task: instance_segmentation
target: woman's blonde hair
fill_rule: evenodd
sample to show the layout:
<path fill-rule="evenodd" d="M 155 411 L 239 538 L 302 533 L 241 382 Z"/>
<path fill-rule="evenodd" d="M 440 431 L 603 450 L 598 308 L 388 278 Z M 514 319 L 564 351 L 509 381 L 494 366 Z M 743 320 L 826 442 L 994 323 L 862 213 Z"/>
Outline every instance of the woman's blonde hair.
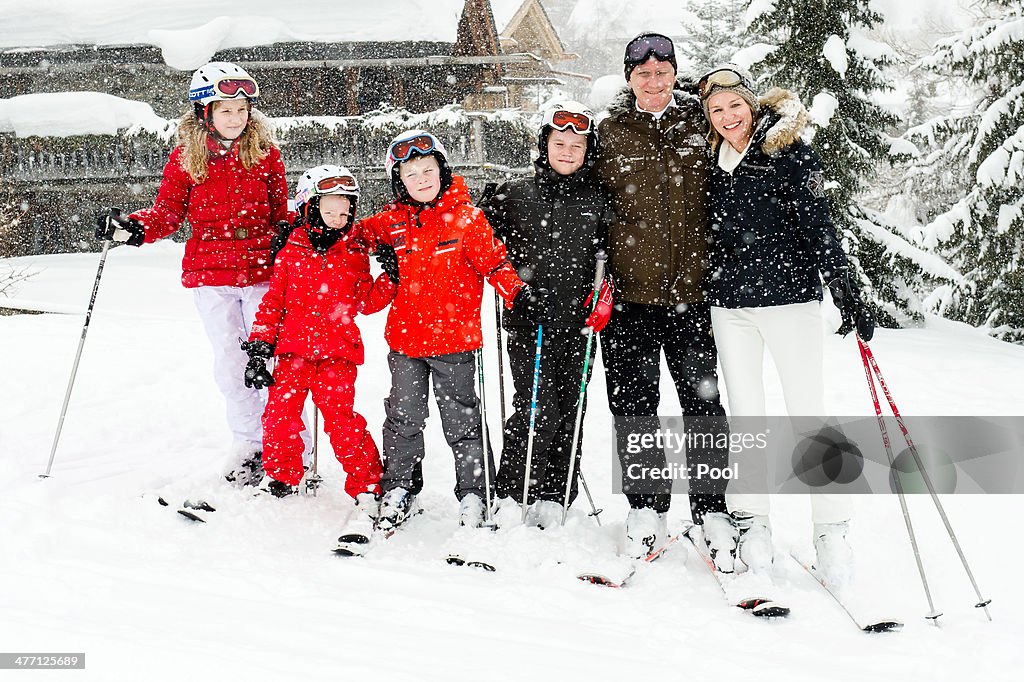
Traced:
<path fill-rule="evenodd" d="M 194 110 L 189 110 L 180 119 L 177 133 L 178 141 L 182 148 L 181 162 L 183 167 L 195 183 L 200 183 L 206 180 L 208 175 L 208 161 L 210 154 L 207 144 L 209 134 L 205 125 L 198 120 Z M 244 168 L 249 169 L 268 156 L 272 148 L 277 144 L 269 121 L 258 110 L 250 109 L 248 123 L 238 141 L 238 156 Z M 212 106 L 217 106 L 220 102 L 214 102 Z"/>

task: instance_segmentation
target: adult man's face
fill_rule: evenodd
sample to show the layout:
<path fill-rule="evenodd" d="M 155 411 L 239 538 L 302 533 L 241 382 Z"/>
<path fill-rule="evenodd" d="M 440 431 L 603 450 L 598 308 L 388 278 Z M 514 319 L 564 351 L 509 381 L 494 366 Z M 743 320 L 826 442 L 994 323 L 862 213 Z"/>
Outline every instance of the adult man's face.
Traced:
<path fill-rule="evenodd" d="M 672 99 L 672 92 L 675 81 L 675 70 L 669 61 L 659 61 L 653 54 L 647 61 L 636 66 L 631 72 L 628 83 L 636 98 L 638 107 L 644 111 L 655 112 L 663 110 Z"/>

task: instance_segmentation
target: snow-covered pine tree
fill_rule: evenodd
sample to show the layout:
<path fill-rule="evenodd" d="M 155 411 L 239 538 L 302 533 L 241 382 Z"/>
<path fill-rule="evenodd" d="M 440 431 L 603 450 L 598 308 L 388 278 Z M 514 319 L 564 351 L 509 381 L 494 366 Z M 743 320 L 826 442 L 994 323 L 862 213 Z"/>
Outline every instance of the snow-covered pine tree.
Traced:
<path fill-rule="evenodd" d="M 917 141 L 928 143 L 929 151 L 923 159 L 933 169 L 962 182 L 963 193 L 928 223 L 924 232 L 965 276 L 973 288 L 969 294 L 952 297 L 944 314 L 987 329 L 999 338 L 1024 344 L 1024 266 L 1021 262 L 1024 245 L 1024 11 L 1018 0 L 985 0 L 983 17 L 973 26 L 936 46 L 934 53 L 921 60 L 920 65 L 946 78 L 964 78 L 977 98 L 968 111 L 939 117 L 910 131 Z"/>
<path fill-rule="evenodd" d="M 836 223 L 865 292 L 876 308 L 881 324 L 896 327 L 900 320 L 919 317 L 923 307 L 921 296 L 932 277 L 955 274 L 937 265 L 935 257 L 921 250 L 878 214 L 858 200 L 879 163 L 890 163 L 894 152 L 888 132 L 898 123 L 896 115 L 873 103 L 871 94 L 892 89 L 883 72 L 898 57 L 890 47 L 869 38 L 867 33 L 882 17 L 868 6 L 870 0 L 753 0 L 747 12 L 748 32 L 775 47 L 751 67 L 766 85 L 775 85 L 797 91 L 808 106 L 815 127 L 813 142 L 823 161 Z"/>
<path fill-rule="evenodd" d="M 745 25 L 743 17 L 750 0 L 691 0 L 688 6 L 693 18 L 684 24 L 684 29 L 687 34 L 687 38 L 678 42 L 677 50 L 687 62 L 699 70 L 732 61 L 736 52 L 746 45 Z"/>

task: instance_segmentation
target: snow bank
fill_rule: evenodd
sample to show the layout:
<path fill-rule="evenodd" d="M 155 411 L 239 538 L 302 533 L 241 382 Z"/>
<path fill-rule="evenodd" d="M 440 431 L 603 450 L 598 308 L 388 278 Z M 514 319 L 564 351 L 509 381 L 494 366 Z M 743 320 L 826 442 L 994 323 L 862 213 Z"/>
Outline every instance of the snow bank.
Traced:
<path fill-rule="evenodd" d="M 156 114 L 148 104 L 97 92 L 66 92 L 23 95 L 7 99 L 0 99 L 0 132 L 13 132 L 17 137 L 40 136 L 65 136 L 95 134 L 115 134 L 121 129 L 143 130 L 168 138 L 174 129 L 174 124 Z"/>

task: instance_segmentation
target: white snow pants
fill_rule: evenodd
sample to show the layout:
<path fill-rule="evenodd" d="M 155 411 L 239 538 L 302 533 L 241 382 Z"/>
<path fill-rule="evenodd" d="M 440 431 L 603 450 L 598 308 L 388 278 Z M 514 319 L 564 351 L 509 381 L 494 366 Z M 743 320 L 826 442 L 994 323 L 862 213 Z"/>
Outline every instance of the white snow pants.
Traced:
<path fill-rule="evenodd" d="M 823 335 L 819 300 L 799 304 L 735 309 L 711 307 L 713 329 L 727 394 L 730 416 L 762 416 L 766 414 L 764 382 L 764 349 L 770 353 L 777 369 L 788 414 L 792 416 L 825 416 L 823 366 Z M 852 502 L 849 495 L 811 494 L 812 518 L 813 523 L 832 523 L 849 520 L 852 515 Z M 750 492 L 746 493 L 726 493 L 728 510 L 768 516 L 770 508 L 770 495 Z"/>
<path fill-rule="evenodd" d="M 194 289 L 194 300 L 212 348 L 214 379 L 226 402 L 226 414 L 229 428 L 232 433 L 235 447 L 246 454 L 262 450 L 262 416 L 266 402 L 266 392 L 245 387 L 244 372 L 249 357 L 240 349 L 239 340 L 247 340 L 259 305 L 269 286 L 263 283 L 246 287 L 220 286 L 202 286 Z M 304 461 L 311 448 L 311 435 L 308 428 L 301 432 L 304 448 Z M 308 414 L 304 414 L 303 422 L 309 424 Z"/>

